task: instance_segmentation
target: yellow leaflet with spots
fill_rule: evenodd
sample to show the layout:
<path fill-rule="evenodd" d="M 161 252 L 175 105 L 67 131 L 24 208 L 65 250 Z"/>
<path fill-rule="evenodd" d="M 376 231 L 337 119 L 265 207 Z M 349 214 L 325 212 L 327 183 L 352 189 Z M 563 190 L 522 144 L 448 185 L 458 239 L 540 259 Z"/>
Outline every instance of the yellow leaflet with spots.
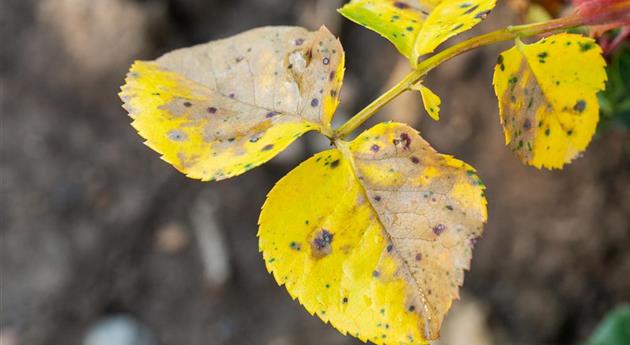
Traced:
<path fill-rule="evenodd" d="M 378 33 L 393 43 L 400 53 L 409 59 L 412 66 L 416 66 L 419 56 L 432 52 L 443 42 L 455 35 L 470 29 L 486 17 L 489 12 L 495 7 L 496 0 L 353 0 L 338 11 L 347 18 Z"/>
<path fill-rule="evenodd" d="M 327 135 L 332 135 L 330 124 L 339 100 L 339 94 L 344 72 L 344 53 L 340 43 L 325 27 L 313 32 L 297 27 L 265 27 L 248 31 L 232 37 L 170 52 L 154 61 L 137 61 L 131 68 L 120 95 L 133 121 L 132 125 L 145 140 L 147 145 L 162 155 L 163 159 L 188 176 L 206 181 L 223 179 L 238 175 L 271 159 L 306 131 L 317 130 Z"/>
<path fill-rule="evenodd" d="M 338 148 L 319 153 L 304 162 L 279 181 L 269 194 L 260 215 L 259 244 L 267 267 L 280 285 L 285 285 L 291 296 L 298 299 L 311 314 L 315 314 L 344 333 L 379 344 L 423 344 L 438 337 L 441 323 L 453 300 L 459 297 L 458 290 L 463 281 L 464 270 L 469 267 L 472 247 L 481 234 L 486 217 L 486 203 L 483 193 L 484 187 L 471 166 L 450 156 L 437 153 L 409 126 L 397 123 L 382 123 L 368 130 L 351 142 L 337 142 Z"/>
<path fill-rule="evenodd" d="M 430 117 L 436 121 L 440 120 L 439 119 L 441 101 L 440 97 L 431 90 L 425 86 L 419 83 L 411 87 L 419 92 L 420 92 L 425 110 Z"/>
<path fill-rule="evenodd" d="M 493 84 L 499 101 L 500 118 L 504 131 L 506 143 L 521 161 L 538 168 L 561 168 L 579 155 L 588 145 L 596 129 L 599 118 L 599 108 L 597 92 L 604 89 L 606 79 L 605 64 L 600 47 L 591 39 L 580 35 L 564 33 L 550 36 L 532 44 L 525 44 L 517 39 L 516 46 L 502 53 L 499 57 L 495 67 Z"/>

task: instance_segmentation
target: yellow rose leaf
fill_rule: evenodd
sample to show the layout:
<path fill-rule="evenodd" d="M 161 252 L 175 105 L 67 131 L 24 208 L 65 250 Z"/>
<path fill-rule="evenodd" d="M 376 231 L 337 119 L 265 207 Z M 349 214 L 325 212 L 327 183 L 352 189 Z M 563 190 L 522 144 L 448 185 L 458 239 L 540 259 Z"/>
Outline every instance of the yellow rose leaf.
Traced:
<path fill-rule="evenodd" d="M 412 86 L 412 89 L 417 90 L 421 95 L 424 108 L 427 113 L 433 120 L 438 121 L 439 117 L 441 101 L 440 97 L 431 90 L 425 86 L 420 83 Z"/>
<path fill-rule="evenodd" d="M 561 168 L 579 155 L 588 145 L 596 129 L 599 118 L 599 108 L 597 92 L 604 89 L 606 77 L 605 64 L 600 47 L 591 39 L 575 34 L 562 33 L 545 38 L 533 44 L 527 44 L 517 41 L 516 46 L 502 53 L 498 59 L 493 78 L 494 88 L 499 101 L 500 118 L 504 131 L 506 143 L 521 161 L 538 168 Z"/>
<path fill-rule="evenodd" d="M 205 180 L 219 180 L 238 175 L 271 159 L 306 131 L 315 130 L 331 135 L 330 123 L 337 104 L 344 71 L 344 52 L 338 40 L 325 27 L 313 32 L 297 27 L 265 27 L 248 31 L 232 37 L 170 52 L 154 61 L 136 61 L 131 68 L 120 96 L 133 121 L 132 125 L 145 140 L 147 145 L 162 155 L 163 159 L 190 177 Z"/>
<path fill-rule="evenodd" d="M 353 0 L 338 10 L 345 17 L 378 33 L 392 42 L 401 54 L 409 59 L 412 66 L 416 66 L 419 56 L 432 52 L 443 42 L 455 35 L 470 29 L 486 17 L 489 12 L 495 7 L 496 0 Z"/>
<path fill-rule="evenodd" d="M 469 266 L 472 248 L 481 234 L 486 217 L 486 203 L 483 193 L 484 187 L 471 166 L 450 156 L 437 153 L 409 126 L 397 123 L 382 123 L 368 130 L 351 142 L 337 142 L 338 148 L 319 153 L 304 162 L 279 181 L 269 194 L 259 220 L 259 244 L 267 267 L 280 285 L 285 285 L 290 295 L 300 301 L 311 314 L 317 314 L 324 322 L 329 322 L 342 333 L 379 344 L 423 344 L 438 337 L 441 324 L 454 299 L 458 298 L 464 272 Z"/>

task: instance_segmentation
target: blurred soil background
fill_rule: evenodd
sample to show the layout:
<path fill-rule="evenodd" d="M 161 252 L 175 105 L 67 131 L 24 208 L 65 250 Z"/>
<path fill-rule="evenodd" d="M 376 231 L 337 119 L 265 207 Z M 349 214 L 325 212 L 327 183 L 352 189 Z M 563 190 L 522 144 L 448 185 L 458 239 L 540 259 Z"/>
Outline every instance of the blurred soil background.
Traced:
<path fill-rule="evenodd" d="M 116 94 L 133 59 L 153 59 L 166 51 L 232 35 L 260 25 L 299 25 L 314 29 L 323 24 L 340 37 L 347 54 L 347 74 L 337 119 L 341 120 L 360 109 L 408 70 L 388 41 L 348 21 L 335 12 L 342 0 L 1 0 L 0 5 L 1 52 L 0 57 L 1 144 L 0 149 L 0 269 L 1 279 L 0 344 L 5 345 L 146 345 L 257 344 L 272 345 L 359 344 L 306 313 L 266 271 L 257 247 L 257 217 L 266 193 L 280 177 L 306 157 L 329 144 L 311 135 L 260 169 L 221 183 L 203 183 L 185 178 L 144 145 L 132 128 Z M 630 299 L 630 133 L 617 125 L 603 127 L 583 156 L 562 171 L 539 171 L 521 164 L 505 146 L 490 78 L 496 57 L 509 43 L 473 51 L 445 64 L 431 74 L 426 83 L 443 98 L 441 121 L 433 122 L 421 111 L 419 95 L 410 93 L 389 106 L 378 120 L 389 118 L 413 124 L 438 151 L 457 156 L 475 166 L 487 186 L 489 220 L 466 277 L 462 301 L 456 303 L 443 331 L 442 345 L 545 344 L 578 344 L 585 340 L 608 310 Z M 488 31 L 519 20 L 503 2 L 474 32 Z"/>

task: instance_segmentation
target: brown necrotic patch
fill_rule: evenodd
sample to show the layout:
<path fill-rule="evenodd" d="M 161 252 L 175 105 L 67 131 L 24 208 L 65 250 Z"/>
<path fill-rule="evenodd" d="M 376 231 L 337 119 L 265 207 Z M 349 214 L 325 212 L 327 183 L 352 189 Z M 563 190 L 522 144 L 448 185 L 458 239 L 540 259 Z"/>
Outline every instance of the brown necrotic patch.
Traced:
<path fill-rule="evenodd" d="M 313 257 L 318 258 L 318 259 L 324 257 L 328 255 L 332 252 L 332 243 L 334 235 L 326 229 L 322 229 L 316 233 L 315 236 L 311 242 L 311 248 Z"/>

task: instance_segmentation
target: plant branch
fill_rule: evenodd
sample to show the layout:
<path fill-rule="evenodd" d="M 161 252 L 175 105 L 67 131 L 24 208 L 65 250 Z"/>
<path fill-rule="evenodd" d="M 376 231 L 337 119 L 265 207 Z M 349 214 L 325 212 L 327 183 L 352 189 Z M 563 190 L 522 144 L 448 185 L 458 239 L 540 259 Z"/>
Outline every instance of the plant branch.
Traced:
<path fill-rule="evenodd" d="M 357 128 L 385 105 L 417 83 L 430 71 L 441 64 L 459 55 L 474 49 L 504 41 L 512 40 L 518 38 L 535 36 L 557 32 L 585 25 L 596 25 L 630 19 L 630 0 L 610 5 L 605 10 L 586 16 L 577 13 L 566 17 L 538 23 L 511 26 L 471 38 L 441 51 L 424 60 L 420 61 L 415 69 L 408 74 L 399 82 L 361 110 L 335 131 L 333 140 L 344 138 Z"/>

